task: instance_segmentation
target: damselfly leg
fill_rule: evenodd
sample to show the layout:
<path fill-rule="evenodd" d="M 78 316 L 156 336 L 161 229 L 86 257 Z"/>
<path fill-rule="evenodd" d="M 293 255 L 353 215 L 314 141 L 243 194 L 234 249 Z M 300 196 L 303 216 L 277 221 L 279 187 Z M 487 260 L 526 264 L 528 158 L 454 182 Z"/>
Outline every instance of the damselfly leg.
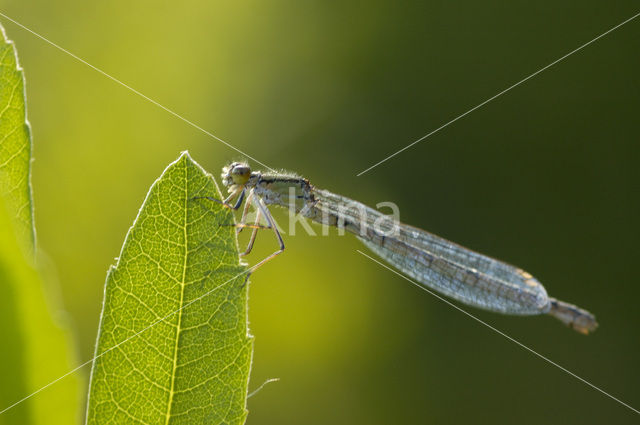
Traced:
<path fill-rule="evenodd" d="M 240 222 L 232 225 L 237 228 L 239 234 L 243 228 L 252 228 L 253 230 L 247 246 L 244 252 L 240 253 L 240 256 L 246 256 L 252 251 L 257 235 L 258 230 L 263 229 L 272 229 L 279 244 L 279 249 L 256 264 L 252 267 L 253 271 L 284 251 L 285 247 L 283 239 L 269 210 L 262 199 L 254 195 L 254 191 L 251 189 L 245 199 L 247 188 L 240 186 L 235 190 L 225 199 L 221 201 L 213 197 L 205 196 L 194 197 L 193 199 L 206 199 L 220 204 L 227 208 L 234 210 L 238 210 L 244 200 L 245 204 L 241 217 Z M 253 224 L 246 224 L 249 210 L 253 203 L 256 213 L 256 217 Z M 266 226 L 260 224 L 260 221 L 263 216 L 267 223 Z M 230 203 L 237 197 L 235 204 Z"/>
<path fill-rule="evenodd" d="M 254 202 L 258 210 L 256 214 L 258 219 L 261 213 L 265 218 L 268 224 L 268 228 L 272 229 L 279 243 L 279 249 L 262 260 L 252 267 L 254 270 L 266 263 L 284 251 L 285 245 L 276 223 L 269 210 L 262 199 L 259 197 L 255 197 Z M 253 233 L 248 248 L 244 255 L 248 254 L 252 249 L 256 234 L 258 229 L 256 228 Z"/>
<path fill-rule="evenodd" d="M 245 196 L 246 188 L 240 187 L 233 192 L 224 200 L 220 200 L 216 198 L 208 196 L 198 196 L 191 198 L 195 200 L 198 199 L 206 199 L 220 204 L 227 208 L 234 210 L 238 210 L 242 204 Z M 232 205 L 230 202 L 238 196 L 236 203 Z"/>

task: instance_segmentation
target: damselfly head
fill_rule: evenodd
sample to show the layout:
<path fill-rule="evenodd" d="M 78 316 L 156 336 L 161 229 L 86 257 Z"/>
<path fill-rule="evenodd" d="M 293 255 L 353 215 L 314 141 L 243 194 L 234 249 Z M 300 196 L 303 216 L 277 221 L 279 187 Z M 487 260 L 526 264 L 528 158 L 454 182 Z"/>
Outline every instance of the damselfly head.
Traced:
<path fill-rule="evenodd" d="M 249 165 L 245 163 L 237 162 L 233 162 L 227 166 L 223 167 L 221 176 L 223 184 L 226 186 L 240 185 L 244 185 L 248 181 L 251 176 L 251 169 Z"/>

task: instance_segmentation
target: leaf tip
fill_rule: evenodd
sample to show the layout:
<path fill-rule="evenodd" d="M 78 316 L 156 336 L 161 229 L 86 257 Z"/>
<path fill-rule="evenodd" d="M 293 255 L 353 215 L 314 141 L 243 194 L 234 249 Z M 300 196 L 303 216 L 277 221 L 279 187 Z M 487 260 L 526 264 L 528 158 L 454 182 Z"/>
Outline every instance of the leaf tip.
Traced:
<path fill-rule="evenodd" d="M 183 158 L 192 160 L 192 159 L 188 150 L 183 150 L 185 151 L 180 152 L 180 155 L 178 159 L 182 159 Z"/>

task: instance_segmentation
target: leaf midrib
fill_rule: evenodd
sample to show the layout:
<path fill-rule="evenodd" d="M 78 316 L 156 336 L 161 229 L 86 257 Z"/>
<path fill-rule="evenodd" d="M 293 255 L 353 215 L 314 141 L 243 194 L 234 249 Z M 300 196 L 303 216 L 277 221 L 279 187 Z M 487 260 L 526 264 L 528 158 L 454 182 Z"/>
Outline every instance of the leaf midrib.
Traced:
<path fill-rule="evenodd" d="M 171 373 L 171 383 L 166 416 L 165 425 L 169 424 L 175 391 L 175 382 L 180 333 L 181 333 L 182 309 L 184 301 L 184 297 L 186 282 L 187 261 L 188 253 L 187 229 L 188 221 L 188 207 L 187 203 L 188 197 L 188 169 L 185 167 L 184 178 L 184 221 L 183 225 L 184 243 L 183 268 L 182 277 L 180 283 L 181 288 L 180 293 L 179 307 L 174 349 L 173 362 Z"/>

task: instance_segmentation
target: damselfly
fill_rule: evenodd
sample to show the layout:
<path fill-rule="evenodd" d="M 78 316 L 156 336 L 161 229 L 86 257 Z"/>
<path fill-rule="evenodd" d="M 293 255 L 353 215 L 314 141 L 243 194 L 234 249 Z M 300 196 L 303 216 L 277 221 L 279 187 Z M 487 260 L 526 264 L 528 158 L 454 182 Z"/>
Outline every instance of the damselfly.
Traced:
<path fill-rule="evenodd" d="M 403 273 L 425 286 L 466 304 L 483 309 L 510 315 L 527 315 L 550 314 L 577 331 L 586 334 L 596 329 L 597 323 L 593 314 L 574 305 L 549 297 L 541 283 L 526 271 L 503 262 L 478 253 L 420 229 L 394 221 L 380 212 L 348 198 L 314 187 L 307 179 L 293 174 L 252 171 L 248 164 L 235 162 L 223 168 L 222 181 L 228 188 L 229 196 L 222 201 L 209 197 L 199 197 L 219 202 L 235 210 L 239 209 L 245 200 L 245 205 L 238 228 L 249 227 L 254 229 L 244 255 L 251 251 L 259 228 L 270 228 L 276 235 L 280 249 L 255 265 L 254 269 L 282 252 L 285 247 L 284 242 L 275 222 L 268 209 L 268 204 L 288 208 L 313 221 L 346 230 L 354 234 L 376 254 Z M 256 211 L 255 224 L 247 224 L 246 220 L 250 205 L 254 205 Z M 266 226 L 260 225 L 262 216 L 266 222 Z"/>

